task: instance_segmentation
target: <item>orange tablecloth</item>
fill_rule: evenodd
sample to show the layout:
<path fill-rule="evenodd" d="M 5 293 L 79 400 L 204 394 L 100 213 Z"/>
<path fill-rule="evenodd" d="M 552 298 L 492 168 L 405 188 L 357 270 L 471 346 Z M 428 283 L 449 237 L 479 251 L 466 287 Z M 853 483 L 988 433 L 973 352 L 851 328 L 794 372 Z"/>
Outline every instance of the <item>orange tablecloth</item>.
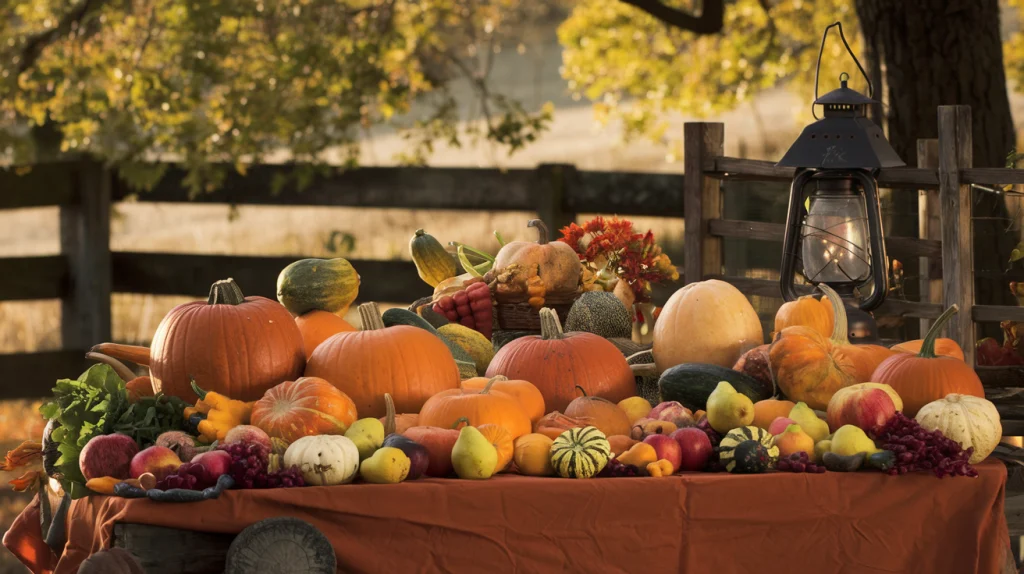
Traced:
<path fill-rule="evenodd" d="M 332 540 L 342 570 L 361 572 L 530 572 L 675 573 L 680 572 L 759 573 L 1000 573 L 1009 546 L 1004 512 L 1005 467 L 993 460 L 978 466 L 979 479 L 940 479 L 925 474 L 891 477 L 877 473 L 771 474 L 752 476 L 689 474 L 669 478 L 573 480 L 528 478 L 506 474 L 483 482 L 429 479 L 396 485 L 354 485 L 256 491 L 228 491 L 218 500 L 182 505 L 96 496 L 74 502 L 70 514 L 69 542 L 54 572 L 72 574 L 88 555 L 109 545 L 114 522 L 140 523 L 231 534 L 263 518 L 290 514 L 311 522 Z"/>

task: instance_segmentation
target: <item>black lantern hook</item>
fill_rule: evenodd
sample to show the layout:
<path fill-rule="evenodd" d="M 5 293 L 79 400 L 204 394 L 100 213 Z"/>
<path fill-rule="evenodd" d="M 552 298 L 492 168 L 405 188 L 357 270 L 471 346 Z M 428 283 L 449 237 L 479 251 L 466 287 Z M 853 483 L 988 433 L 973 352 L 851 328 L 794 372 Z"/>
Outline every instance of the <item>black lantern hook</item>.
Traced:
<path fill-rule="evenodd" d="M 841 22 L 838 21 L 828 26 L 827 26 L 823 34 L 818 56 L 815 75 L 815 102 L 818 98 L 819 94 L 818 87 L 820 70 L 820 66 L 824 48 L 829 30 L 834 27 L 838 27 L 840 37 L 847 51 L 852 58 L 868 84 L 868 97 L 873 99 L 873 87 L 869 77 L 851 48 L 844 35 Z M 812 115 L 816 120 L 820 119 L 817 115 L 812 103 Z"/>

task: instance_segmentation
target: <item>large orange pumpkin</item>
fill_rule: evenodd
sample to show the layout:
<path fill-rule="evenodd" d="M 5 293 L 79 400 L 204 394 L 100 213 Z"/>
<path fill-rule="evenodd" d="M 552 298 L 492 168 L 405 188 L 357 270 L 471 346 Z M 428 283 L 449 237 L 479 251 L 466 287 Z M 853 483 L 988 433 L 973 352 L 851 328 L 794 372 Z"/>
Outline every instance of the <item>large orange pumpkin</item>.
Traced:
<path fill-rule="evenodd" d="M 352 332 L 357 330 L 342 318 L 330 312 L 319 310 L 314 310 L 294 318 L 302 336 L 305 354 L 307 361 L 317 346 L 330 337 L 341 332 Z"/>
<path fill-rule="evenodd" d="M 272 437 L 280 438 L 290 443 L 305 436 L 320 435 L 342 435 L 357 418 L 357 410 L 352 400 L 344 393 L 325 380 L 313 377 L 303 377 L 293 381 L 287 381 L 268 390 L 263 397 L 252 406 L 251 422 Z"/>
<path fill-rule="evenodd" d="M 937 338 L 935 341 L 935 354 L 941 356 L 946 356 L 958 359 L 964 361 L 964 354 L 962 349 L 956 341 L 946 338 Z M 904 342 L 890 347 L 891 350 L 914 355 L 919 354 L 923 346 L 924 340 L 918 339 Z"/>
<path fill-rule="evenodd" d="M 403 325 L 385 328 L 376 303 L 366 303 L 358 307 L 363 329 L 356 332 L 344 332 L 333 335 L 315 349 L 306 368 L 306 376 L 315 376 L 325 379 L 351 397 L 361 417 L 378 417 L 386 415 L 384 393 L 390 393 L 399 412 L 418 412 L 428 398 L 442 391 L 458 389 L 460 380 L 458 367 L 446 345 L 436 336 L 421 328 Z"/>
<path fill-rule="evenodd" d="M 530 419 L 531 423 L 535 423 L 545 415 L 545 407 L 544 398 L 539 389 L 530 382 L 521 380 L 509 380 L 503 376 L 496 376 L 492 382 L 486 377 L 475 377 L 461 381 L 462 389 L 481 390 L 490 383 L 492 390 L 502 392 L 512 396 L 519 402 L 523 410 Z"/>
<path fill-rule="evenodd" d="M 213 283 L 208 299 L 179 305 L 167 314 L 157 328 L 150 348 L 106 343 L 95 346 L 93 350 L 116 358 L 149 366 L 154 390 L 192 402 L 198 399 L 190 385 L 193 378 L 202 388 L 244 401 L 260 399 L 268 389 L 286 380 L 293 380 L 302 375 L 305 362 L 302 337 L 291 315 L 280 303 L 258 296 L 245 297 L 233 279 L 227 279 Z"/>
<path fill-rule="evenodd" d="M 880 364 L 872 376 L 872 381 L 890 385 L 903 400 L 904 412 L 909 417 L 915 416 L 920 409 L 927 404 L 953 394 L 969 395 L 984 398 L 984 388 L 975 370 L 962 360 L 952 357 L 940 356 L 935 353 L 935 341 L 944 326 L 954 314 L 958 313 L 958 306 L 954 304 L 943 313 L 933 324 L 925 336 L 920 352 L 916 355 L 905 353 L 897 353 Z"/>
<path fill-rule="evenodd" d="M 774 329 L 772 336 L 787 327 L 801 325 L 808 327 L 827 337 L 831 336 L 834 326 L 834 312 L 832 306 L 827 297 L 817 299 L 811 295 L 807 295 L 781 305 L 774 319 Z"/>
<path fill-rule="evenodd" d="M 511 434 L 513 439 L 533 431 L 529 418 L 523 411 L 518 401 L 513 396 L 491 389 L 497 378 L 493 378 L 482 390 L 462 389 L 453 389 L 440 392 L 429 398 L 420 410 L 419 425 L 452 428 L 462 418 L 467 419 L 469 425 L 476 427 L 486 424 L 494 424 L 505 427 Z"/>
<path fill-rule="evenodd" d="M 541 391 L 546 409 L 563 411 L 576 396 L 576 387 L 580 386 L 591 396 L 597 396 L 616 402 L 636 394 L 636 386 L 632 371 L 621 352 L 609 341 L 592 333 L 578 332 L 563 333 L 557 314 L 551 309 L 543 308 L 540 312 L 542 334 L 518 338 L 504 345 L 491 361 L 486 373 L 487 378 L 502 375 L 509 378 L 530 381 Z"/>

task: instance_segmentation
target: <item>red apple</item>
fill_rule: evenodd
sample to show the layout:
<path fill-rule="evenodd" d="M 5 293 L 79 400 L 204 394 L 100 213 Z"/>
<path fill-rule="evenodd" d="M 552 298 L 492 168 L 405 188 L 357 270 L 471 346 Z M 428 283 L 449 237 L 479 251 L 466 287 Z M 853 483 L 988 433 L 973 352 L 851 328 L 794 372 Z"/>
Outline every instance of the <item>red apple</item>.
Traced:
<path fill-rule="evenodd" d="M 642 441 L 654 447 L 657 456 L 659 460 L 664 459 L 669 461 L 672 465 L 674 472 L 680 468 L 682 453 L 679 443 L 674 439 L 666 435 L 649 435 Z"/>
<path fill-rule="evenodd" d="M 692 412 L 677 401 L 667 401 L 659 404 L 652 409 L 646 416 L 646 418 L 663 421 L 671 422 L 678 427 L 689 426 L 693 424 L 693 419 Z"/>
<path fill-rule="evenodd" d="M 130 436 L 122 434 L 95 435 L 82 449 L 79 456 L 79 461 L 81 472 L 86 479 L 97 478 L 107 476 L 124 479 L 129 478 L 130 464 L 133 458 L 138 452 L 138 445 Z"/>
<path fill-rule="evenodd" d="M 704 469 L 713 451 L 710 440 L 705 432 L 697 428 L 690 427 L 677 430 L 668 436 L 673 439 L 679 444 L 681 455 L 681 463 L 678 470 L 689 471 L 700 471 Z"/>
<path fill-rule="evenodd" d="M 896 410 L 895 404 L 889 394 L 882 389 L 874 388 L 858 388 L 856 389 L 841 389 L 835 393 L 828 403 L 826 417 L 830 430 L 834 431 L 847 424 L 854 425 L 869 433 L 878 433 L 895 414 Z"/>
<path fill-rule="evenodd" d="M 168 448 L 160 446 L 151 446 L 137 453 L 132 459 L 130 465 L 130 474 L 132 478 L 137 478 L 147 472 L 153 474 L 158 481 L 175 472 L 182 463 L 175 452 Z"/>
<path fill-rule="evenodd" d="M 248 444 L 253 443 L 260 444 L 269 451 L 272 449 L 270 436 L 264 431 L 258 427 L 251 425 L 241 425 L 231 428 L 226 434 L 222 444 L 230 444 L 240 442 Z"/>
<path fill-rule="evenodd" d="M 190 462 L 200 464 L 206 471 L 205 483 L 215 484 L 217 480 L 221 475 L 229 473 L 231 464 L 231 456 L 228 452 L 220 450 L 214 450 L 195 455 Z"/>
<path fill-rule="evenodd" d="M 769 426 L 768 430 L 771 435 L 775 436 L 783 433 L 789 425 L 798 424 L 788 417 L 778 417 L 773 420 Z"/>

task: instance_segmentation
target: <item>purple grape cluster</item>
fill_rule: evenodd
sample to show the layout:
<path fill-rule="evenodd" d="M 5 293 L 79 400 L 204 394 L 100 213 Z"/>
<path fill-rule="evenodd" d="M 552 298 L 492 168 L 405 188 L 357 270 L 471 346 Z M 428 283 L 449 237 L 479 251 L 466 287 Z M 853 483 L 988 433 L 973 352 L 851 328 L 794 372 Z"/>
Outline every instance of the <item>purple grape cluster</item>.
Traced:
<path fill-rule="evenodd" d="M 620 462 L 616 459 L 611 459 L 597 475 L 597 477 L 632 477 L 641 476 L 638 468 L 633 465 L 628 465 Z"/>
<path fill-rule="evenodd" d="M 962 476 L 975 477 L 979 474 L 968 462 L 973 452 L 973 447 L 964 450 L 959 443 L 946 437 L 938 430 L 930 431 L 922 428 L 916 420 L 907 417 L 901 412 L 897 412 L 875 438 L 883 449 L 891 451 L 896 454 L 896 464 L 886 472 L 890 475 L 900 475 L 922 470 L 932 471 L 939 479 L 948 476 Z"/>
<path fill-rule="evenodd" d="M 293 465 L 291 467 L 282 469 L 272 473 L 257 476 L 254 482 L 254 488 L 283 488 L 300 487 L 305 486 L 304 479 L 298 467 Z"/>
<path fill-rule="evenodd" d="M 175 473 L 167 476 L 157 482 L 156 488 L 161 490 L 178 489 L 201 490 L 213 485 L 208 482 L 206 469 L 200 464 L 196 463 L 186 462 L 179 466 Z"/>
<path fill-rule="evenodd" d="M 267 475 L 268 457 L 268 450 L 260 444 L 252 443 L 236 442 L 218 446 L 218 449 L 228 452 L 231 456 L 231 461 L 229 473 L 235 481 L 236 488 L 251 489 L 256 487 L 256 482 L 258 477 Z"/>
<path fill-rule="evenodd" d="M 792 454 L 785 458 L 780 459 L 776 464 L 776 469 L 783 472 L 804 473 L 822 473 L 826 472 L 826 468 L 811 461 L 806 452 L 801 451 Z"/>

